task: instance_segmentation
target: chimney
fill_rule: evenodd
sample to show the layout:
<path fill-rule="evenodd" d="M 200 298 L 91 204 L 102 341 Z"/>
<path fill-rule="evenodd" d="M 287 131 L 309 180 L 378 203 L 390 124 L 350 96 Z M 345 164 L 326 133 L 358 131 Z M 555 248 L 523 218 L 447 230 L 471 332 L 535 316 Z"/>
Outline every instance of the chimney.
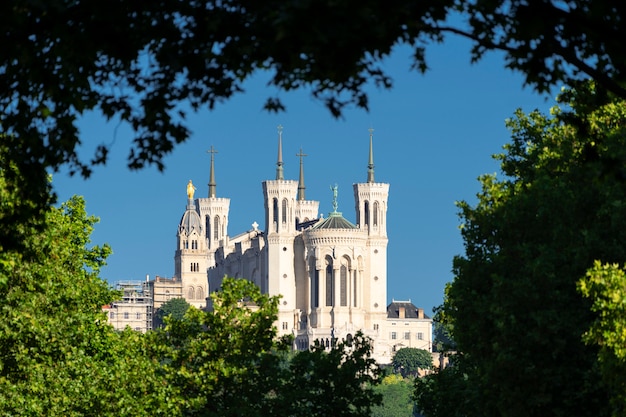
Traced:
<path fill-rule="evenodd" d="M 417 318 L 420 319 L 424 319 L 424 310 L 422 308 L 418 308 L 417 311 Z"/>
<path fill-rule="evenodd" d="M 405 314 L 405 307 L 399 307 L 399 313 L 398 311 L 399 317 L 400 319 L 404 319 L 406 317 Z"/>

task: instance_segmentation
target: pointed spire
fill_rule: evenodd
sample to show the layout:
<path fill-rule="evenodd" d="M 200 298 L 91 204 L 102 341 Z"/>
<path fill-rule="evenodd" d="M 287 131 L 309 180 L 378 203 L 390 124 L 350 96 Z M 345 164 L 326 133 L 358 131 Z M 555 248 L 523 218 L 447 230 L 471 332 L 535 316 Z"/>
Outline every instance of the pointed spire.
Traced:
<path fill-rule="evenodd" d="M 374 167 L 373 146 L 373 133 L 374 129 L 370 127 L 369 131 L 370 135 L 369 152 L 368 173 L 367 178 L 367 183 L 374 183 Z"/>
<path fill-rule="evenodd" d="M 278 140 L 279 138 L 278 147 L 278 153 L 276 175 L 276 180 L 283 180 L 284 178 L 283 170 L 282 149 L 282 133 L 283 129 L 282 125 L 278 125 Z"/>
<path fill-rule="evenodd" d="M 307 156 L 307 155 L 303 153 L 302 148 L 300 148 L 300 153 L 296 154 L 300 159 L 300 167 L 299 180 L 298 187 L 297 200 L 305 200 L 305 195 L 304 174 L 303 161 L 303 157 Z"/>
<path fill-rule="evenodd" d="M 210 177 L 208 185 L 209 187 L 209 195 L 208 193 L 209 198 L 215 198 L 216 196 L 216 184 L 215 180 L 214 163 L 214 154 L 218 152 L 211 146 L 210 150 L 206 152 L 211 154 L 210 171 Z"/>

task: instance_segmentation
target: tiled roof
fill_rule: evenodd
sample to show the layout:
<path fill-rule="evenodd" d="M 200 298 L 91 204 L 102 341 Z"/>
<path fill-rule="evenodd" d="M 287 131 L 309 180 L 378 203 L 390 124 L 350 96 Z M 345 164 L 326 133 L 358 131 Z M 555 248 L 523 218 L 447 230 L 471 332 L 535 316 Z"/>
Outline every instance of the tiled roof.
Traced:
<path fill-rule="evenodd" d="M 357 229 L 358 227 L 350 222 L 342 216 L 341 212 L 331 212 L 327 218 L 313 226 L 312 228 L 317 230 L 322 229 Z"/>

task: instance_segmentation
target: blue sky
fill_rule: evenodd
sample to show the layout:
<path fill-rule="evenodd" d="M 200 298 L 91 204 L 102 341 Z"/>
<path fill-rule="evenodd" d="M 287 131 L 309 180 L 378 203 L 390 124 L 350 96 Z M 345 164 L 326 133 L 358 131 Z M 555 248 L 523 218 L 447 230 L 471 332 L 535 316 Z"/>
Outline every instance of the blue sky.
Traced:
<path fill-rule="evenodd" d="M 288 110 L 278 115 L 262 111 L 263 100 L 277 92 L 265 86 L 266 76 L 259 74 L 246 84 L 246 91 L 211 111 L 205 110 L 190 116 L 191 138 L 163 160 L 167 169 L 161 173 L 154 167 L 130 172 L 125 165 L 133 132 L 126 126 L 106 122 L 98 115 L 87 115 L 81 122 L 82 153 L 86 158 L 99 143 L 111 144 L 111 159 L 106 167 L 97 167 L 90 179 L 72 178 L 61 172 L 54 175 L 53 184 L 61 202 L 75 194 L 85 196 L 88 212 L 101 218 L 92 236 L 93 244 L 110 243 L 114 252 L 100 276 L 114 283 L 119 280 L 139 280 L 157 275 L 169 277 L 173 275 L 177 225 L 185 209 L 187 181 L 192 179 L 197 188 L 196 197 L 207 197 L 210 155 L 205 152 L 213 145 L 215 149 L 217 196 L 231 198 L 228 234 L 232 236 L 249 229 L 255 220 L 264 228 L 264 211 L 261 181 L 274 178 L 277 149 L 277 126 L 282 124 L 285 179 L 298 179 L 299 162 L 296 156 L 301 146 L 305 154 L 306 198 L 320 201 L 320 212 L 326 214 L 332 210 L 330 185 L 339 185 L 339 209 L 348 220 L 355 221 L 352 183 L 366 181 L 369 129 L 374 128 L 375 181 L 390 183 L 388 218 L 388 299 L 409 300 L 429 312 L 442 302 L 445 283 L 452 280 L 452 257 L 463 252 L 455 201 L 464 200 L 473 202 L 480 187 L 477 178 L 480 174 L 498 172 L 498 165 L 490 156 L 500 151 L 510 138 L 503 122 L 519 107 L 528 112 L 538 108 L 546 113 L 554 101 L 552 95 L 540 95 L 523 86 L 522 76 L 505 69 L 501 55 L 491 54 L 477 64 L 470 64 L 469 44 L 462 39 L 449 38 L 443 44 L 430 47 L 427 54 L 430 70 L 424 75 L 410 71 L 410 49 L 398 48 L 384 64 L 394 81 L 394 89 L 387 90 L 370 89 L 370 111 L 347 109 L 342 119 L 334 119 L 321 103 L 312 99 L 306 91 L 279 94 Z"/>

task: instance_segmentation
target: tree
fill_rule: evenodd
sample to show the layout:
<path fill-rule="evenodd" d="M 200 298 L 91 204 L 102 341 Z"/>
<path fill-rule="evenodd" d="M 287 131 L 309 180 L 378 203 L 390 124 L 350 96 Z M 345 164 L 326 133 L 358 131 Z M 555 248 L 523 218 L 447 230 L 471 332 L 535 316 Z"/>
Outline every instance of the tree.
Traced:
<path fill-rule="evenodd" d="M 626 170 L 626 103 L 616 99 L 594 111 L 595 91 L 591 84 L 562 94 L 558 103 L 571 106 L 570 112 L 557 107 L 552 110 L 554 117 L 547 117 L 536 112 L 526 115 L 519 112 L 507 123 L 512 133 L 512 142 L 505 147 L 506 153 L 498 156 L 505 178 L 498 180 L 494 174 L 481 177 L 482 189 L 475 207 L 463 201 L 459 204 L 465 253 L 454 260 L 455 279 L 447 289 L 442 312 L 463 359 L 463 373 L 455 375 L 469 382 L 460 381 L 453 390 L 440 383 L 436 388 L 470 405 L 465 415 L 533 416 L 556 415 L 600 416 L 609 414 L 608 399 L 617 393 L 600 378 L 597 359 L 598 347 L 584 344 L 581 337 L 591 326 L 597 316 L 591 309 L 592 303 L 577 292 L 576 284 L 597 259 L 611 264 L 622 261 L 626 252 Z M 441 374 L 451 376 L 456 371 L 445 369 Z M 442 375 L 433 377 L 431 381 L 446 381 Z M 436 407 L 422 403 L 419 408 Z"/>
<path fill-rule="evenodd" d="M 425 370 L 429 370 L 433 368 L 433 361 L 431 353 L 429 351 L 422 349 L 405 347 L 398 350 L 394 355 L 392 362 L 394 369 L 402 374 L 402 376 L 411 375 L 417 375 L 420 369 Z"/>
<path fill-rule="evenodd" d="M 184 298 L 174 298 L 165 302 L 157 311 L 155 315 L 155 321 L 160 325 L 164 323 L 165 317 L 170 317 L 175 320 L 182 320 L 184 316 L 187 311 L 191 306 Z"/>
<path fill-rule="evenodd" d="M 412 384 L 397 374 L 392 374 L 383 378 L 381 384 L 376 387 L 375 391 L 381 394 L 383 399 L 381 404 L 373 408 L 372 417 L 410 417 L 414 415 L 414 404 L 412 398 Z"/>
<path fill-rule="evenodd" d="M 596 317 L 591 327 L 584 335 L 584 340 L 587 344 L 599 347 L 598 358 L 602 377 L 614 394 L 611 398 L 612 413 L 613 417 L 623 416 L 626 411 L 626 320 L 626 271 L 615 264 L 603 264 L 597 260 L 594 265 L 578 283 L 578 288 L 583 296 L 593 301 L 592 310 L 597 313 Z"/>
<path fill-rule="evenodd" d="M 288 338 L 276 340 L 276 330 L 273 324 L 276 319 L 278 298 L 262 294 L 254 284 L 246 280 L 226 278 L 220 291 L 211 295 L 214 309 L 211 313 L 191 308 L 183 320 L 169 320 L 164 330 L 155 332 L 153 343 L 155 357 L 162 362 L 168 381 L 181 395 L 181 409 L 184 415 L 231 416 L 293 416 L 300 415 L 323 416 L 368 416 L 373 405 L 381 400 L 371 389 L 378 383 L 378 369 L 371 358 L 369 340 L 357 334 L 349 345 L 342 341 L 328 352 L 320 345 L 310 351 L 300 352 L 289 358 L 291 344 Z"/>
<path fill-rule="evenodd" d="M 414 48 L 413 67 L 422 72 L 427 69 L 426 47 L 429 42 L 441 42 L 446 34 L 458 34 L 474 41 L 473 59 L 479 59 L 487 50 L 503 50 L 508 67 L 525 73 L 527 83 L 542 91 L 561 83 L 570 84 L 590 76 L 607 90 L 626 98 L 624 55 L 620 41 L 625 35 L 626 5 L 605 0 L 573 0 L 557 2 L 437 0 L 384 3 L 377 1 L 318 1 L 314 2 L 254 1 L 139 1 L 115 0 L 111 2 L 50 0 L 24 3 L 4 2 L 0 7 L 0 22 L 5 29 L 0 37 L 0 126 L 13 142 L 11 157 L 24 177 L 11 177 L 14 183 L 22 182 L 23 199 L 35 205 L 29 211 L 20 212 L 23 222 L 39 214 L 50 204 L 45 173 L 66 164 L 72 172 L 88 176 L 93 165 L 107 162 L 108 146 L 101 143 L 90 160 L 81 160 L 75 149 L 82 139 L 75 122 L 90 110 L 128 124 L 136 133 L 129 155 L 129 166 L 136 169 L 152 163 L 163 169 L 162 157 L 190 136 L 180 104 L 189 102 L 192 108 L 213 107 L 243 91 L 243 82 L 259 69 L 270 72 L 269 84 L 279 91 L 306 88 L 338 117 L 345 105 L 369 106 L 365 86 L 370 82 L 389 89 L 393 83 L 380 64 L 396 44 L 408 44 Z M 272 111 L 284 108 L 278 97 L 269 97 L 264 106 Z M 460 25 L 450 24 L 449 15 L 461 12 Z"/>
<path fill-rule="evenodd" d="M 35 230 L 23 230 L 23 244 L 28 254 L 15 250 L 0 251 L 0 408 L 4 415 L 23 416 L 63 415 L 67 416 L 168 415 L 172 411 L 167 402 L 169 389 L 157 373 L 158 368 L 147 358 L 145 341 L 141 335 L 130 331 L 117 333 L 107 322 L 101 306 L 111 302 L 117 295 L 97 274 L 111 250 L 107 245 L 88 247 L 93 226 L 97 219 L 86 215 L 82 198 L 75 197 L 57 208 L 51 208 L 46 212 L 43 224 Z M 0 190 L 3 195 L 3 206 L 17 204 L 0 169 Z"/>

